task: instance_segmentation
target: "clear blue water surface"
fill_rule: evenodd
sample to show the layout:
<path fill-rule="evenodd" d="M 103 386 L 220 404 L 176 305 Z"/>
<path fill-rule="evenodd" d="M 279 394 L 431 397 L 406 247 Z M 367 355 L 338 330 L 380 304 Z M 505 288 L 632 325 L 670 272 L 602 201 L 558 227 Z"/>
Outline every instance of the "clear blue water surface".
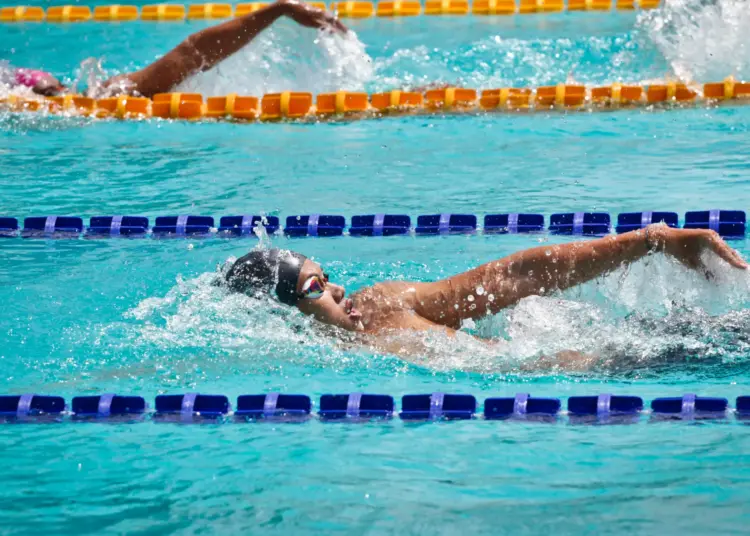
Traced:
<path fill-rule="evenodd" d="M 406 425 L 399 421 L 352 426 L 320 423 L 183 426 L 157 424 L 0 426 L 0 534 L 208 533 L 495 534 L 745 533 L 750 476 L 750 434 L 735 422 L 641 424 L 616 427 L 470 422 Z M 5 393 L 34 392 L 71 396 L 109 391 L 145 395 L 191 391 L 236 395 L 278 390 L 318 396 L 327 392 L 467 392 L 482 397 L 520 392 L 563 397 L 604 392 L 636 394 L 647 400 L 690 392 L 731 398 L 750 393 L 750 287 L 745 276 L 719 269 L 716 282 L 707 282 L 658 256 L 559 296 L 530 299 L 464 331 L 503 340 L 490 348 L 463 335 L 456 340 L 417 336 L 407 341 L 425 350 L 407 358 L 329 339 L 315 323 L 268 303 L 227 295 L 211 284 L 218 266 L 255 246 L 255 240 L 9 240 L 0 241 L 0 375 Z M 191 124 L 154 121 L 125 123 L 6 114 L 0 117 L 0 214 L 21 218 L 34 215 L 165 214 L 333 214 L 536 211 L 623 211 L 727 208 L 748 210 L 748 108 L 698 108 L 682 110 L 413 117 L 330 124 Z M 371 91 L 435 81 L 455 82 L 480 88 L 555 83 L 571 75 L 584 82 L 640 81 L 664 76 L 672 68 L 668 50 L 654 44 L 632 13 L 527 17 L 370 20 L 352 23 L 372 60 L 373 76 L 357 83 Z M 433 280 L 528 247 L 562 240 L 540 236 L 288 240 L 277 236 L 272 242 L 312 256 L 351 291 L 383 279 Z M 142 67 L 202 24 L 125 24 L 0 26 L 0 56 L 15 65 L 41 67 L 69 77 L 87 56 L 103 57 L 110 73 Z M 602 357 L 587 371 L 548 370 L 535 365 L 536 358 L 569 348 Z M 289 68 L 312 62 L 314 33 L 307 33 Z M 297 87 L 275 87 L 288 80 L 272 69 L 263 81 L 269 89 L 306 89 L 300 74 Z M 281 52 L 290 27 L 278 29 Z M 745 240 L 731 244 L 750 255 Z"/>

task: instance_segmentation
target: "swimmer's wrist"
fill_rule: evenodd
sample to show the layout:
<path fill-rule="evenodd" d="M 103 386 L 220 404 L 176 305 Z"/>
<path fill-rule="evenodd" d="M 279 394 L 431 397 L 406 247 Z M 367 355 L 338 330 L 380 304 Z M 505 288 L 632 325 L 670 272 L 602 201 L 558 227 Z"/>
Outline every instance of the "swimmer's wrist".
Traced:
<path fill-rule="evenodd" d="M 655 235 L 655 230 L 654 226 L 650 225 L 645 228 L 645 241 L 646 247 L 648 252 L 654 252 L 659 251 L 660 243 L 659 237 Z"/>
<path fill-rule="evenodd" d="M 288 16 L 300 7 L 300 4 L 294 0 L 276 0 L 278 1 L 274 4 L 279 10 L 280 15 L 284 15 Z"/>

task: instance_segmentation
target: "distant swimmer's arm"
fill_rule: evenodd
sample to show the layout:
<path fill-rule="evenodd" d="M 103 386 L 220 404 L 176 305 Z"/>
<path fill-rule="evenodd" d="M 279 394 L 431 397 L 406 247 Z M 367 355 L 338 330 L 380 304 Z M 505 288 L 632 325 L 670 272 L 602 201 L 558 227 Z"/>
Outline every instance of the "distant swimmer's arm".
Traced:
<path fill-rule="evenodd" d="M 662 225 L 651 225 L 646 229 L 584 242 L 576 242 L 552 246 L 542 246 L 522 251 L 444 280 L 420 285 L 417 312 L 429 320 L 453 327 L 460 325 L 461 320 L 494 314 L 530 295 L 542 295 L 579 285 L 643 257 L 651 251 L 661 251 L 675 258 L 688 267 L 711 276 L 700 257 L 706 251 L 710 251 L 734 267 L 746 269 L 748 264 L 713 231 L 675 229 Z"/>
<path fill-rule="evenodd" d="M 125 77 L 130 84 L 128 90 L 150 98 L 157 93 L 167 92 L 193 74 L 210 69 L 245 46 L 282 16 L 287 16 L 302 26 L 323 29 L 328 28 L 345 33 L 348 29 L 331 14 L 294 0 L 280 0 L 251 14 L 236 18 L 193 34 L 163 57 L 141 70 L 112 80 L 110 84 L 121 83 Z"/>

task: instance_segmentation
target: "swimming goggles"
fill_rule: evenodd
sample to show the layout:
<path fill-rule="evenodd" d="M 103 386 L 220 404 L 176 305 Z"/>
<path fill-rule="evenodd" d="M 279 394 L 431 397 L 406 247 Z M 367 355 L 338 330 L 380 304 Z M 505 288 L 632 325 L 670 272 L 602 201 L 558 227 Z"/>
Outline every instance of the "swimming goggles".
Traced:
<path fill-rule="evenodd" d="M 313 299 L 318 299 L 323 296 L 328 279 L 328 274 L 323 273 L 322 277 L 315 275 L 309 278 L 305 283 L 299 295 L 300 298 Z"/>

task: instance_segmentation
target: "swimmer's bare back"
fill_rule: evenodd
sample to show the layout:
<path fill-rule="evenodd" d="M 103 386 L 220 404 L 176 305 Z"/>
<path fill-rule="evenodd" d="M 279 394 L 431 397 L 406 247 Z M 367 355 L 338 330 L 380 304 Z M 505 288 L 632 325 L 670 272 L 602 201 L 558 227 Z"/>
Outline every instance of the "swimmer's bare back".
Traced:
<path fill-rule="evenodd" d="M 270 5 L 252 13 L 203 30 L 191 35 L 163 57 L 139 71 L 114 77 L 103 83 L 103 90 L 110 95 L 123 94 L 150 97 L 158 93 L 168 92 L 192 75 L 209 69 L 241 49 L 281 17 L 286 16 L 305 27 L 330 30 L 344 33 L 349 30 L 331 14 L 295 0 L 280 0 Z"/>
<path fill-rule="evenodd" d="M 463 321 L 469 319 L 473 320 L 496 313 L 530 295 L 545 295 L 581 284 L 642 258 L 652 252 L 662 252 L 710 278 L 712 274 L 702 262 L 703 253 L 713 254 L 737 269 L 747 269 L 748 264 L 713 231 L 676 229 L 661 225 L 652 225 L 645 229 L 588 241 L 538 247 L 522 251 L 449 278 L 429 283 L 387 282 L 363 289 L 352 296 L 354 307 L 362 312 L 362 323 L 365 332 L 376 333 L 394 329 L 430 330 L 437 329 L 451 333 L 460 328 Z"/>

